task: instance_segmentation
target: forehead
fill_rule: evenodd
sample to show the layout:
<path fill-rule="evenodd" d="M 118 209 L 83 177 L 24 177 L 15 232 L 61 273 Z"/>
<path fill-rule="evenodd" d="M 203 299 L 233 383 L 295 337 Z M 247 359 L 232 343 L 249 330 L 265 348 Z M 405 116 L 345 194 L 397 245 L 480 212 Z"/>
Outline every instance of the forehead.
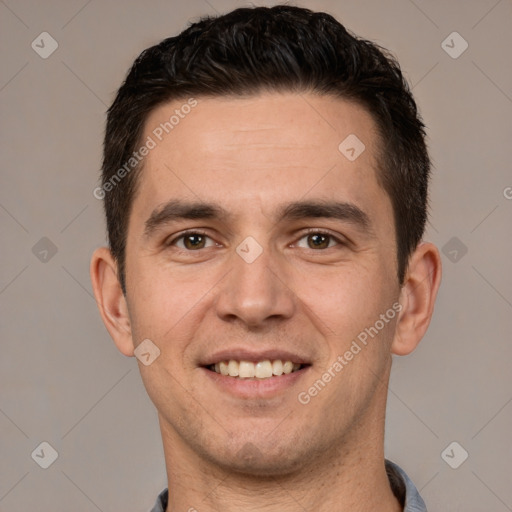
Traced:
<path fill-rule="evenodd" d="M 378 139 L 375 124 L 370 114 L 359 105 L 333 97 L 308 94 L 292 94 L 267 93 L 249 97 L 219 97 L 176 100 L 155 109 L 146 119 L 143 141 L 152 140 L 154 147 L 145 158 L 135 202 L 145 212 L 176 197 L 222 202 L 227 208 L 270 212 L 276 204 L 306 197 L 350 201 L 376 215 L 382 214 L 379 205 L 390 213 L 388 197 L 377 183 L 376 174 L 378 166 L 376 159 Z"/>

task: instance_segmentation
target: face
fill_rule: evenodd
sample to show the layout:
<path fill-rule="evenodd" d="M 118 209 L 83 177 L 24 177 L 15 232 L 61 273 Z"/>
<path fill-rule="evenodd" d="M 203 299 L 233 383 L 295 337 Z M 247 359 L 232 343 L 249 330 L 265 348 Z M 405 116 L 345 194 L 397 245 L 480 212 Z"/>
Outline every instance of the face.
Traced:
<path fill-rule="evenodd" d="M 325 96 L 268 93 L 248 98 L 197 98 L 197 103 L 167 134 L 156 129 L 185 104 L 186 100 L 158 107 L 147 120 L 144 141 L 150 136 L 157 144 L 146 156 L 129 222 L 126 252 L 127 303 L 134 346 L 149 338 L 161 353 L 148 367 L 138 362 L 145 388 L 158 410 L 162 428 L 173 444 L 220 466 L 252 473 L 279 474 L 321 459 L 334 446 L 346 445 L 370 418 L 383 414 L 386 390 L 381 384 L 390 367 L 390 346 L 394 333 L 400 289 L 397 279 L 396 242 L 391 201 L 377 181 L 377 134 L 372 117 L 358 105 Z M 352 133 L 365 145 L 358 157 L 358 144 L 340 144 Z"/>

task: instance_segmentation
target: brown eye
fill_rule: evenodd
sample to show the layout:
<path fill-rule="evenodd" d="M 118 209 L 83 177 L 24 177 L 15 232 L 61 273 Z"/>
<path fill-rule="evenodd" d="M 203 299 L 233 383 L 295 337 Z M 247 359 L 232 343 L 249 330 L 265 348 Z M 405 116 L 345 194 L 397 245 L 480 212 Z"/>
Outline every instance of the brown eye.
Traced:
<path fill-rule="evenodd" d="M 327 248 L 329 245 L 329 240 L 330 236 L 320 233 L 316 234 L 314 234 L 308 235 L 308 246 L 311 248 L 316 249 L 321 248 L 319 249 Z"/>
<path fill-rule="evenodd" d="M 188 249 L 192 249 L 203 248 L 205 243 L 205 238 L 203 235 L 197 234 L 188 234 L 183 237 L 184 242 L 184 246 Z"/>
<path fill-rule="evenodd" d="M 339 239 L 332 235 L 332 234 L 320 231 L 312 231 L 301 237 L 297 244 L 299 247 L 311 249 L 317 249 L 317 250 L 330 248 L 336 245 L 344 245 Z M 305 239 L 307 240 L 306 245 L 299 243 Z"/>
<path fill-rule="evenodd" d="M 181 250 L 192 251 L 203 249 L 210 246 L 214 245 L 213 241 L 207 235 L 200 232 L 192 232 L 183 233 L 175 238 L 166 245 L 175 246 Z"/>

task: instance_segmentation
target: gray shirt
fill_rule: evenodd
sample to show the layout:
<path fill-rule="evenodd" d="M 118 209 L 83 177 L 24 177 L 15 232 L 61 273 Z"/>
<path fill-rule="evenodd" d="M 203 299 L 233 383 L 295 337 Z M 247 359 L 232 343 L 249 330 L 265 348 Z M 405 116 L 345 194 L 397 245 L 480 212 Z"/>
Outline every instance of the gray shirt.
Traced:
<path fill-rule="evenodd" d="M 428 512 L 424 502 L 414 484 L 403 470 L 396 464 L 386 459 L 385 462 L 386 470 L 393 492 L 403 507 L 403 512 Z M 154 506 L 150 512 L 165 512 L 168 504 L 168 488 L 160 493 Z"/>

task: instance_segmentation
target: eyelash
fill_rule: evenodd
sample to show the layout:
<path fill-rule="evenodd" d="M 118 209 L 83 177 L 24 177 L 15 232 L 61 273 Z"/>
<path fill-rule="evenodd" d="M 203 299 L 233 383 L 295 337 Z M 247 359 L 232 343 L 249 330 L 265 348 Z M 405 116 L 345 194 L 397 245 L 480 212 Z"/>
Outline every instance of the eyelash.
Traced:
<path fill-rule="evenodd" d="M 337 245 L 344 246 L 347 244 L 336 236 L 330 232 L 320 229 L 310 228 L 297 239 L 300 240 L 305 237 L 312 234 L 318 234 L 330 237 L 333 240 L 337 242 Z M 166 247 L 172 246 L 179 240 L 183 239 L 187 236 L 195 234 L 211 238 L 206 232 L 199 229 L 195 229 L 191 230 L 185 231 L 175 237 L 171 240 L 165 243 Z M 196 250 L 190 250 L 186 249 L 178 248 L 178 250 L 191 253 L 200 251 L 200 249 Z M 320 251 L 325 251 L 326 249 L 330 249 L 333 247 L 327 247 L 329 248 L 317 250 Z M 313 251 L 318 251 L 315 249 L 307 248 Z"/>

